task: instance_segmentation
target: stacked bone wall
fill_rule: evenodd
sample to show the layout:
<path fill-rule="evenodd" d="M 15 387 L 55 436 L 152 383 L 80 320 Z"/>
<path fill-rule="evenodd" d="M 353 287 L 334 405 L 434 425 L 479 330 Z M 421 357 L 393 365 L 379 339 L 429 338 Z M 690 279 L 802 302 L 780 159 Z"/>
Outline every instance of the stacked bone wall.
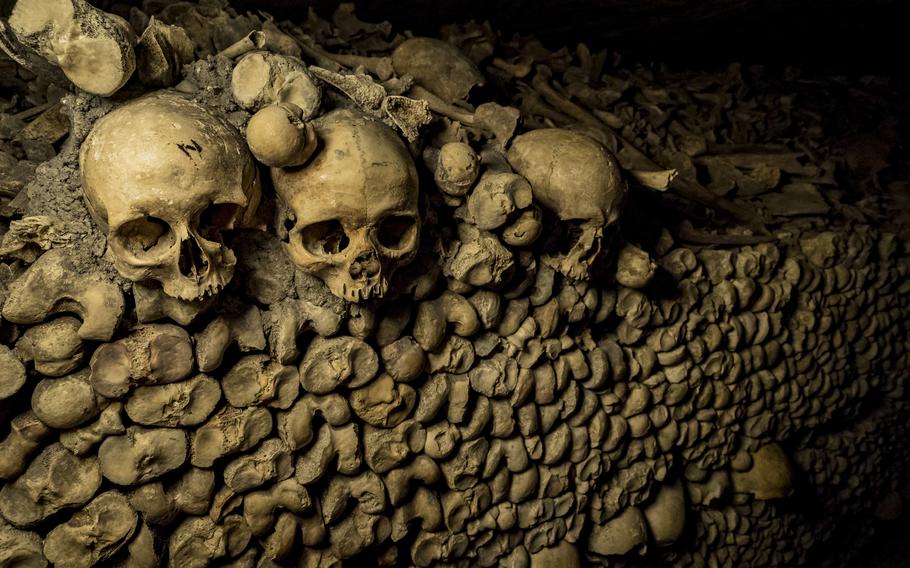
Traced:
<path fill-rule="evenodd" d="M 561 274 L 545 234 L 536 244 L 513 244 L 503 227 L 540 204 L 521 204 L 497 225 L 484 228 L 484 198 L 508 192 L 483 179 L 457 196 L 434 184 L 434 151 L 457 138 L 481 153 L 484 172 L 515 176 L 492 135 L 465 135 L 457 121 L 437 118 L 422 146 L 411 146 L 420 170 L 424 232 L 418 257 L 397 275 L 385 299 L 357 305 L 335 298 L 320 280 L 295 267 L 284 251 L 288 227 L 263 216 L 261 228 L 230 233 L 228 243 L 238 257 L 234 280 L 213 301 L 177 303 L 146 282 L 133 284 L 118 276 L 81 198 L 78 148 L 96 120 L 116 106 L 105 98 L 69 93 L 63 101 L 70 138 L 62 146 L 13 136 L 26 124 L 8 113 L 0 115 L 4 183 L 0 343 L 0 565 L 239 566 L 847 566 L 880 524 L 897 518 L 908 491 L 907 401 L 904 386 L 910 352 L 907 233 L 862 214 L 847 215 L 829 170 L 830 148 L 818 142 L 807 165 L 788 162 L 769 186 L 748 194 L 744 174 L 684 146 L 696 136 L 655 119 L 658 103 L 674 109 L 688 127 L 709 119 L 659 89 L 683 90 L 718 114 L 748 89 L 735 81 L 707 94 L 717 75 L 674 77 L 662 85 L 648 72 L 617 67 L 614 80 L 596 96 L 574 85 L 576 99 L 603 102 L 632 83 L 647 92 L 604 102 L 613 112 L 596 115 L 620 132 L 620 163 L 642 165 L 630 143 L 670 160 L 683 173 L 707 168 L 716 196 L 781 195 L 771 233 L 677 226 L 686 205 L 654 214 L 673 221 L 657 229 L 636 222 L 661 195 L 637 186 L 591 280 Z M 232 47 L 258 19 L 207 6 L 200 11 L 222 27 L 205 32 L 189 3 L 164 14 L 210 44 L 208 55 L 181 70 L 192 96 L 242 130 L 252 114 L 230 99 L 231 58 L 211 54 Z M 779 143 L 792 118 L 810 134 L 820 117 L 770 96 L 750 98 L 729 119 L 731 133 L 704 136 L 720 155 L 740 133 L 751 145 Z M 550 108 L 521 90 L 524 129 L 564 126 L 592 134 L 591 125 L 562 123 L 566 107 Z M 785 210 L 805 188 L 777 187 L 806 168 L 833 194 L 819 211 L 818 189 L 809 190 L 808 209 L 793 218 Z M 570 83 L 580 75 L 585 57 L 556 52 L 541 56 Z M 641 268 L 618 252 L 634 239 L 655 273 L 642 282 L 618 274 Z M 356 36 L 382 33 L 343 11 L 335 26 Z M 306 30 L 322 41 L 332 26 L 311 16 Z M 324 83 L 326 105 L 354 106 Z M 739 119 L 756 108 L 769 115 L 768 125 Z M 267 183 L 264 210 L 284 216 Z M 463 34 L 462 50 L 482 35 Z"/>

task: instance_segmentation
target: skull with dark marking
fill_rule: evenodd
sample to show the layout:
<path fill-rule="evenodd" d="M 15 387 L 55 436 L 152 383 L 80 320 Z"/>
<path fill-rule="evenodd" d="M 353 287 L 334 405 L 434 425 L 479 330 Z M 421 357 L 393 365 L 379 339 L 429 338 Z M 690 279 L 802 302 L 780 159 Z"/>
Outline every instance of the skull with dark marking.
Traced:
<path fill-rule="evenodd" d="M 83 188 L 89 209 L 96 221 L 107 233 L 108 245 L 114 265 L 123 277 L 134 281 L 153 280 L 160 282 L 166 294 L 184 300 L 194 300 L 219 292 L 232 277 L 237 258 L 223 242 L 222 232 L 242 225 L 254 215 L 260 198 L 260 187 L 256 166 L 241 135 L 230 125 L 201 106 L 175 93 L 163 91 L 130 102 L 112 111 L 97 122 L 81 148 L 80 160 Z"/>

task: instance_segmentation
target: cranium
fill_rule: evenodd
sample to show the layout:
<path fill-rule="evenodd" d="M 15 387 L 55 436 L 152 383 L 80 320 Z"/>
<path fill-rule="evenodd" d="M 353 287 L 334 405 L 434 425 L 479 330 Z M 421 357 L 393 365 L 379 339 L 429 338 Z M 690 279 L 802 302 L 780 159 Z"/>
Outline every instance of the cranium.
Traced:
<path fill-rule="evenodd" d="M 90 211 L 98 224 L 107 232 L 108 244 L 114 265 L 123 276 L 134 281 L 150 279 L 160 282 L 165 293 L 183 300 L 192 300 L 216 293 L 232 278 L 236 257 L 223 243 L 221 232 L 241 224 L 254 214 L 260 198 L 259 181 L 255 164 L 242 137 L 234 128 L 199 105 L 172 92 L 158 92 L 121 106 L 98 121 L 82 146 L 80 156 L 83 188 Z"/>
<path fill-rule="evenodd" d="M 617 161 L 600 143 L 580 133 L 561 129 L 540 129 L 516 137 L 506 157 L 514 170 L 530 182 L 534 199 L 557 217 L 560 222 L 558 234 L 563 242 L 543 256 L 544 262 L 574 281 L 588 279 L 591 265 L 601 251 L 604 229 L 618 221 L 622 201 L 626 190 Z"/>
<path fill-rule="evenodd" d="M 347 110 L 336 110 L 313 122 L 321 147 L 309 163 L 299 168 L 273 168 L 271 172 L 276 192 L 297 218 L 289 234 L 288 251 L 291 259 L 300 268 L 321 278 L 335 295 L 354 303 L 384 295 L 395 270 L 413 260 L 418 244 L 420 221 L 417 209 L 418 183 L 415 165 L 404 144 L 388 126 Z"/>

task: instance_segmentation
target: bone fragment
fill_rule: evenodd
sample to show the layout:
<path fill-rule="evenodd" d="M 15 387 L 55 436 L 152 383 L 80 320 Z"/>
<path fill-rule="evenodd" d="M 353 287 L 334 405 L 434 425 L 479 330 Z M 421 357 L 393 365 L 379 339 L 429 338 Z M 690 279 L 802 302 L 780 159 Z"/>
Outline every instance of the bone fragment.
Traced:
<path fill-rule="evenodd" d="M 19 0 L 14 5 L 9 20 L 9 27 L 21 42 L 41 55 L 49 62 L 60 67 L 68 78 L 78 87 L 91 93 L 103 96 L 110 96 L 120 89 L 132 75 L 136 65 L 134 46 L 136 39 L 128 23 L 120 17 L 95 8 L 83 0 L 55 0 L 51 3 L 37 0 Z"/>
<path fill-rule="evenodd" d="M 2 313 L 4 318 L 15 323 L 32 324 L 43 322 L 52 314 L 63 312 L 74 313 L 83 321 L 77 333 L 82 340 L 110 341 L 125 309 L 123 295 L 118 287 L 95 274 L 80 275 L 71 257 L 64 249 L 53 249 L 40 257 L 13 285 L 3 307 Z"/>

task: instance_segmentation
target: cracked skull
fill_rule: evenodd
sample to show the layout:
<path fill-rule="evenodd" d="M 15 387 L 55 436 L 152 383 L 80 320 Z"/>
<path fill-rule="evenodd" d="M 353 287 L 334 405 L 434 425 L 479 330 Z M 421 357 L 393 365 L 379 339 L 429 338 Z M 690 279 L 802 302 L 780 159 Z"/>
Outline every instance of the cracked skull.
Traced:
<path fill-rule="evenodd" d="M 199 105 L 172 92 L 159 92 L 128 103 L 109 113 L 98 121 L 82 146 L 80 160 L 83 188 L 89 209 L 96 221 L 107 233 L 108 245 L 114 266 L 124 277 L 134 281 L 153 280 L 160 282 L 166 294 L 184 300 L 195 300 L 219 292 L 232 278 L 236 257 L 223 241 L 222 232 L 242 225 L 254 214 L 260 198 L 259 181 L 255 164 L 242 137 L 234 128 Z"/>
<path fill-rule="evenodd" d="M 603 145 L 582 133 L 553 128 L 532 131 L 517 137 L 510 147 L 507 157 L 511 166 L 530 183 L 535 201 L 551 212 L 558 220 L 557 230 L 553 232 L 542 260 L 574 282 L 590 278 L 590 268 L 601 251 L 605 228 L 617 223 L 626 188 L 619 166 L 615 158 Z"/>
<path fill-rule="evenodd" d="M 347 110 L 336 110 L 314 121 L 320 148 L 309 164 L 296 168 L 272 168 L 271 173 L 277 193 L 296 218 L 294 226 L 289 232 L 288 252 L 293 262 L 303 270 L 321 278 L 335 295 L 354 303 L 384 295 L 395 270 L 413 260 L 418 245 L 420 221 L 417 209 L 418 185 L 415 165 L 404 144 L 390 128 L 383 124 Z"/>

